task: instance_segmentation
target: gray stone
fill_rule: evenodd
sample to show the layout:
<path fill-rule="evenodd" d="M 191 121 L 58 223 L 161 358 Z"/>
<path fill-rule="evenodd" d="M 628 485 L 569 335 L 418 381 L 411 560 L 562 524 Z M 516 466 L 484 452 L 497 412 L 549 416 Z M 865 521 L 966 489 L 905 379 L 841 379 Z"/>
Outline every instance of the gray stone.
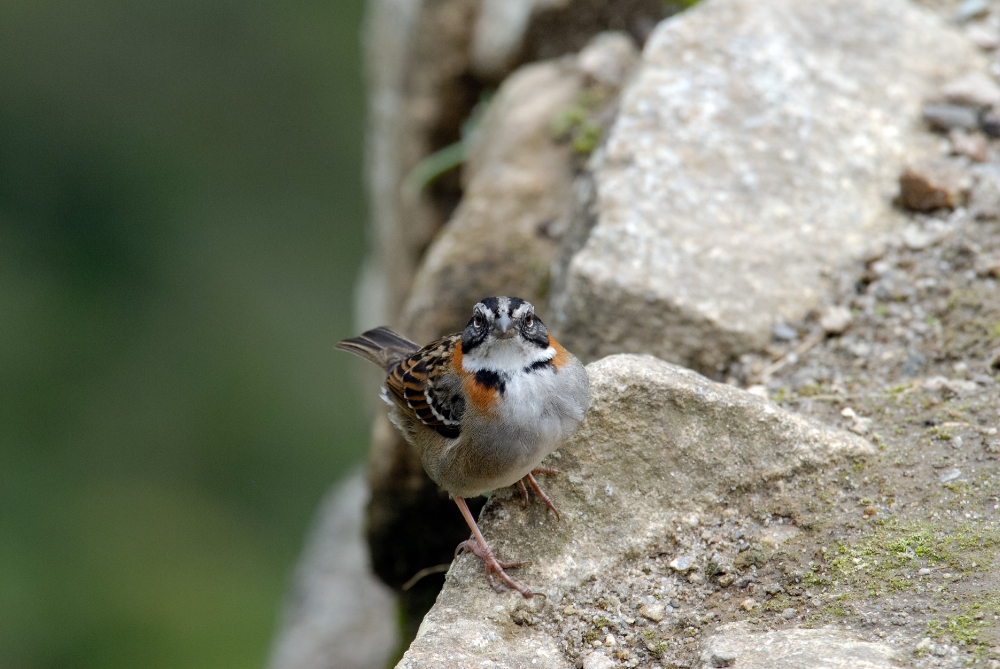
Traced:
<path fill-rule="evenodd" d="M 888 199 L 904 158 L 937 152 L 936 139 L 912 121 L 943 81 L 981 66 L 981 56 L 967 41 L 926 10 L 906 0 L 867 0 L 852 4 L 850 13 L 837 0 L 712 0 L 661 23 L 647 42 L 638 74 L 626 88 L 607 146 L 591 162 L 592 195 L 575 225 L 584 230 L 585 241 L 555 274 L 553 306 L 555 328 L 571 349 L 588 361 L 618 351 L 653 353 L 665 359 L 711 370 L 745 352 L 766 348 L 774 321 L 799 322 L 833 292 L 825 273 L 861 253 L 871 239 L 901 224 Z"/>
<path fill-rule="evenodd" d="M 959 128 L 955 128 L 950 131 L 948 136 L 953 154 L 967 157 L 976 162 L 985 162 L 988 157 L 987 149 L 988 149 L 986 138 L 980 132 L 970 132 Z"/>
<path fill-rule="evenodd" d="M 572 148 L 555 140 L 551 127 L 558 116 L 572 106 L 583 87 L 583 78 L 573 59 L 530 64 L 514 73 L 501 85 L 473 139 L 463 177 L 467 184 L 459 207 L 427 252 L 404 308 L 405 333 L 421 343 L 463 329 L 469 318 L 469 309 L 481 298 L 496 294 L 517 295 L 534 303 L 544 321 L 544 294 L 560 231 L 568 227 L 573 179 Z"/>
<path fill-rule="evenodd" d="M 763 632 L 746 623 L 731 623 L 722 625 L 702 644 L 701 667 L 714 667 L 713 658 L 735 656 L 739 669 L 811 669 L 821 667 L 825 669 L 892 669 L 899 666 L 898 654 L 890 645 L 861 641 L 845 633 L 830 629 L 798 629 Z"/>
<path fill-rule="evenodd" d="M 963 0 L 956 9 L 954 17 L 957 22 L 965 22 L 975 18 L 980 18 L 989 13 L 989 4 L 988 0 Z"/>
<path fill-rule="evenodd" d="M 946 131 L 958 128 L 962 129 L 973 130 L 977 129 L 979 124 L 978 116 L 975 110 L 965 106 L 954 104 L 931 104 L 924 106 L 922 112 L 922 117 L 932 128 Z"/>
<path fill-rule="evenodd" d="M 598 652 L 592 652 L 583 660 L 583 669 L 614 669 L 616 666 L 615 662 L 605 654 Z"/>
<path fill-rule="evenodd" d="M 839 335 L 845 332 L 851 325 L 853 318 L 850 310 L 844 306 L 832 305 L 825 309 L 821 315 L 820 321 L 820 325 L 827 334 L 834 335 Z"/>
<path fill-rule="evenodd" d="M 939 478 L 939 482 L 943 484 L 951 482 L 958 479 L 963 475 L 962 471 L 956 468 L 952 468 L 942 473 Z"/>
<path fill-rule="evenodd" d="M 679 556 L 670 562 L 669 566 L 676 571 L 681 572 L 685 572 L 693 566 L 693 559 L 689 556 Z"/>
<path fill-rule="evenodd" d="M 1000 218 L 1000 168 L 995 165 L 982 165 L 976 171 L 977 180 L 970 196 L 969 211 L 977 220 L 995 220 Z"/>
<path fill-rule="evenodd" d="M 976 46 L 985 51 L 993 51 L 1000 47 L 1000 35 L 995 27 L 991 29 L 976 25 L 972 25 L 966 31 L 966 35 Z"/>
<path fill-rule="evenodd" d="M 1000 87 L 993 78 L 984 72 L 977 70 L 966 74 L 950 82 L 942 88 L 942 95 L 949 103 L 975 108 L 993 107 L 1000 104 Z"/>
<path fill-rule="evenodd" d="M 273 646 L 268 665 L 270 669 L 382 669 L 395 651 L 399 640 L 396 599 L 388 588 L 371 574 L 367 547 L 362 535 L 364 508 L 370 494 L 360 472 L 346 480 L 328 495 L 319 508 L 318 516 L 298 565 L 284 609 L 283 618 Z"/>
<path fill-rule="evenodd" d="M 904 208 L 917 211 L 930 211 L 942 208 L 954 208 L 964 204 L 971 189 L 971 180 L 957 160 L 945 158 L 934 158 L 916 161 L 906 166 L 899 178 L 899 193 L 896 200 L 897 204 Z"/>
<path fill-rule="evenodd" d="M 648 356 L 618 355 L 588 365 L 594 402 L 578 432 L 559 452 L 558 465 L 562 475 L 547 478 L 544 485 L 563 516 L 558 524 L 521 506 L 520 499 L 492 497 L 480 518 L 481 528 L 500 559 L 530 559 L 532 563 L 515 574 L 527 586 L 544 591 L 548 599 L 535 598 L 527 605 L 543 607 L 615 567 L 637 556 L 658 554 L 663 538 L 693 513 L 719 512 L 736 485 L 744 488 L 845 459 L 872 455 L 872 446 L 856 436 L 828 428 L 788 412 L 759 397 Z M 474 666 L 502 657 L 504 667 L 564 668 L 570 662 L 557 645 L 562 638 L 548 626 L 518 626 L 510 621 L 510 612 L 526 605 L 518 594 L 495 594 L 484 580 L 482 562 L 465 554 L 455 561 L 433 609 L 425 616 L 420 632 L 399 664 L 400 669 L 451 666 Z M 604 494 L 609 484 L 615 491 L 614 497 Z"/>

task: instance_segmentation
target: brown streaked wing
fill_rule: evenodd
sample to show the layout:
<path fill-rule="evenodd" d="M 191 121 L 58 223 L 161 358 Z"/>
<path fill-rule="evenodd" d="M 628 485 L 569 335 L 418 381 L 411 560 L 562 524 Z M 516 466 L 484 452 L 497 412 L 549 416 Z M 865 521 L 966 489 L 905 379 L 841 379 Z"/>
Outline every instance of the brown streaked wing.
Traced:
<path fill-rule="evenodd" d="M 464 399 L 455 393 L 459 385 L 454 382 L 455 376 L 451 368 L 452 352 L 460 340 L 460 334 L 445 337 L 429 344 L 393 367 L 387 376 L 386 385 L 397 405 L 431 428 L 448 438 L 459 437 L 461 415 L 464 409 Z"/>

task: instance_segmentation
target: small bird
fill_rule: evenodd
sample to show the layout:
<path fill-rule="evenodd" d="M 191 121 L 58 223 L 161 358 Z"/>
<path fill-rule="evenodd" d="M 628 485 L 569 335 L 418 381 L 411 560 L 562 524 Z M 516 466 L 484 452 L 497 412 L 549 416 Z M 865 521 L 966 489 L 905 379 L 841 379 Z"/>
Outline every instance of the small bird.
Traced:
<path fill-rule="evenodd" d="M 556 472 L 538 467 L 542 460 L 576 430 L 590 404 L 590 385 L 584 366 L 551 336 L 529 302 L 516 297 L 490 297 L 476 304 L 465 331 L 436 340 L 422 348 L 388 328 L 379 327 L 338 343 L 337 347 L 379 365 L 388 374 L 380 396 L 389 404 L 391 421 L 420 454 L 423 465 L 431 479 L 451 494 L 475 537 L 458 545 L 456 554 L 466 549 L 484 560 L 488 583 L 499 593 L 505 589 L 497 580 L 527 597 L 539 595 L 510 578 L 504 570 L 523 566 L 526 562 L 500 562 L 486 543 L 464 499 L 516 484 L 527 503 L 526 482 L 559 519 L 557 510 L 538 484 L 533 474 Z"/>

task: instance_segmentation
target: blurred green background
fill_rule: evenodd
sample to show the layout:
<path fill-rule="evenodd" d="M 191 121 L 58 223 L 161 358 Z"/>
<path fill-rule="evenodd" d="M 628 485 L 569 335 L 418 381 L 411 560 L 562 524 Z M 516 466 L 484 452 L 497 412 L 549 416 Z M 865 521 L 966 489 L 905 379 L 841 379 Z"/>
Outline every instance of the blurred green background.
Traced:
<path fill-rule="evenodd" d="M 363 456 L 367 434 L 352 385 L 348 356 L 333 351 L 334 341 L 351 333 L 351 290 L 363 244 L 364 209 L 361 171 L 363 112 L 359 34 L 363 0 L 267 2 L 217 0 L 24 0 L 0 5 L 0 668 L 262 667 L 284 590 L 313 511 L 327 487 Z"/>

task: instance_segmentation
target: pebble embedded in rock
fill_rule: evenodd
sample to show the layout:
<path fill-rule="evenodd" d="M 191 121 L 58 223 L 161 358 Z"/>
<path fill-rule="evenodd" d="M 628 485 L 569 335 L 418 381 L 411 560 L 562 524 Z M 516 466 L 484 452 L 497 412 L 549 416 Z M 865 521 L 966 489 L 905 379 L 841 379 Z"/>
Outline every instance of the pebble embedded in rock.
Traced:
<path fill-rule="evenodd" d="M 962 23 L 978 18 L 986 16 L 989 12 L 989 5 L 988 0 L 963 0 L 955 10 L 954 18 L 957 22 Z"/>
<path fill-rule="evenodd" d="M 931 104 L 924 107 L 922 111 L 922 117 L 931 127 L 938 130 L 947 131 L 955 129 L 976 130 L 979 126 L 978 116 L 974 110 L 964 106 L 952 104 Z"/>
<path fill-rule="evenodd" d="M 683 555 L 675 558 L 669 563 L 669 566 L 676 571 L 681 572 L 687 571 L 693 565 L 693 558 L 689 556 Z"/>
<path fill-rule="evenodd" d="M 777 323 L 772 328 L 772 334 L 774 338 L 780 341 L 790 341 L 795 340 L 798 336 L 797 331 L 789 325 L 782 323 Z"/>
<path fill-rule="evenodd" d="M 796 609 L 789 607 L 784 610 L 781 615 L 783 619 L 790 620 L 795 617 L 796 617 L 797 613 Z"/>
<path fill-rule="evenodd" d="M 729 650 L 717 650 L 711 653 L 709 664 L 714 668 L 732 667 L 735 663 L 737 658 L 736 652 Z"/>
<path fill-rule="evenodd" d="M 696 585 L 700 584 L 704 582 L 704 577 L 700 574 L 696 572 L 692 572 L 688 577 L 688 582 Z"/>
<path fill-rule="evenodd" d="M 825 309 L 820 320 L 820 325 L 826 333 L 833 335 L 839 335 L 846 331 L 850 325 L 852 320 L 852 315 L 849 309 L 842 306 L 833 305 Z"/>
<path fill-rule="evenodd" d="M 939 478 L 939 483 L 944 484 L 956 480 L 962 476 L 962 471 L 956 468 L 953 468 L 943 472 Z"/>
<path fill-rule="evenodd" d="M 753 598 L 746 598 L 740 603 L 740 608 L 747 612 L 752 611 L 757 604 Z"/>
<path fill-rule="evenodd" d="M 985 108 L 1000 105 L 1000 86 L 988 75 L 980 71 L 975 71 L 950 82 L 942 88 L 942 94 L 948 102 L 975 108 Z"/>
<path fill-rule="evenodd" d="M 933 571 L 929 568 L 924 568 L 918 569 L 918 575 L 923 576 L 930 575 Z"/>
<path fill-rule="evenodd" d="M 966 35 L 976 46 L 985 51 L 993 51 L 1000 48 L 1000 37 L 995 28 L 991 30 L 977 25 L 969 27 L 966 31 Z"/>
<path fill-rule="evenodd" d="M 980 129 L 988 136 L 992 138 L 996 138 L 1000 137 L 1000 114 L 992 110 L 987 110 L 980 115 L 979 124 Z"/>
<path fill-rule="evenodd" d="M 614 669 L 615 665 L 614 661 L 606 655 L 597 651 L 593 651 L 584 660 L 582 665 L 583 669 Z"/>
<path fill-rule="evenodd" d="M 957 155 L 964 156 L 976 162 L 986 162 L 988 155 L 987 150 L 988 146 L 985 138 L 981 133 L 975 132 L 969 132 L 959 128 L 955 128 L 949 132 L 949 140 L 951 144 L 952 154 Z"/>
<path fill-rule="evenodd" d="M 970 186 L 962 168 L 956 161 L 942 158 L 914 162 L 905 168 L 899 179 L 900 190 L 896 202 L 903 208 L 918 211 L 930 211 L 942 208 L 953 208 L 964 204 Z"/>
<path fill-rule="evenodd" d="M 665 606 L 659 603 L 648 605 L 642 605 L 639 609 L 640 615 L 654 622 L 661 622 L 665 616 Z"/>

